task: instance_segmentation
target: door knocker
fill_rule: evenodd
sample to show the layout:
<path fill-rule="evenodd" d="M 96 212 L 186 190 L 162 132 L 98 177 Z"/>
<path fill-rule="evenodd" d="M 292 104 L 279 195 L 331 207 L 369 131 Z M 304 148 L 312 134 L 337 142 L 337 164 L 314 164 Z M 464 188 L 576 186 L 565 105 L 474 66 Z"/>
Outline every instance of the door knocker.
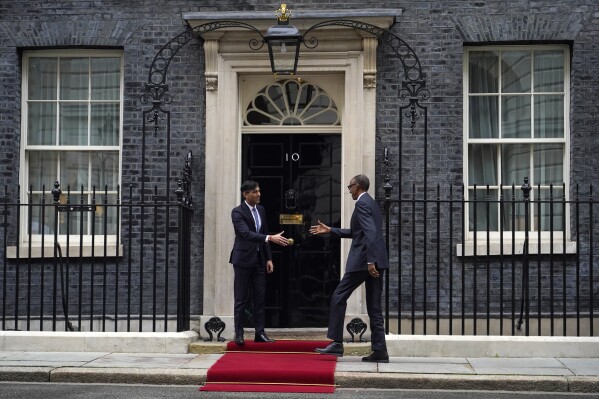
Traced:
<path fill-rule="evenodd" d="M 285 192 L 284 196 L 285 202 L 285 206 L 288 210 L 292 210 L 297 208 L 297 194 L 296 190 L 292 189 L 290 189 Z"/>

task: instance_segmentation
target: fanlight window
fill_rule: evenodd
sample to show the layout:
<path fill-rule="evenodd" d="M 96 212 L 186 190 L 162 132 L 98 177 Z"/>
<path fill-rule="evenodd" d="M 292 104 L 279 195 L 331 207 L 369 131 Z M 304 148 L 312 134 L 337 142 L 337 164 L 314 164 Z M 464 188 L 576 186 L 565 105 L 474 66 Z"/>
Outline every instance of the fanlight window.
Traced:
<path fill-rule="evenodd" d="M 286 80 L 272 83 L 259 91 L 248 106 L 244 116 L 244 126 L 263 125 L 283 125 L 287 126 L 324 125 L 340 125 L 339 112 L 334 102 L 326 92 L 314 85 L 307 83 L 301 83 L 294 80 Z"/>

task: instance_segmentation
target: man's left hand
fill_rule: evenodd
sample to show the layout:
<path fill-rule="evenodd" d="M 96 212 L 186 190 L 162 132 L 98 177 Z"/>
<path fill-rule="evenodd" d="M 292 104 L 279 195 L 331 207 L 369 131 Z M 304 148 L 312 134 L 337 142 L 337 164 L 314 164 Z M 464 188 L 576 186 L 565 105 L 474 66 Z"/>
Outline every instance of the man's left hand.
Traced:
<path fill-rule="evenodd" d="M 379 271 L 376 269 L 376 265 L 372 263 L 369 263 L 368 266 L 368 271 L 370 276 L 374 278 L 378 278 L 380 275 Z"/>
<path fill-rule="evenodd" d="M 274 266 L 273 262 L 269 260 L 266 264 L 266 269 L 267 273 L 272 273 L 274 270 Z"/>

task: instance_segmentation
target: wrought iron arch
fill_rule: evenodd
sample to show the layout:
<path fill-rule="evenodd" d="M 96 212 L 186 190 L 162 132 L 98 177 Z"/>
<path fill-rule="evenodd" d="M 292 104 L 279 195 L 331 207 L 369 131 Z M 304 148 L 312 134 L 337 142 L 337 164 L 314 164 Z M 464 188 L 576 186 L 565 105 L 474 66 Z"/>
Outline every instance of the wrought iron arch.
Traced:
<path fill-rule="evenodd" d="M 142 202 L 145 194 L 146 137 L 148 128 L 147 123 L 151 125 L 155 135 L 157 135 L 162 121 L 166 119 L 166 139 L 167 143 L 166 154 L 166 191 L 167 199 L 170 199 L 170 162 L 171 150 L 170 111 L 163 108 L 163 104 L 168 104 L 172 102 L 172 96 L 169 92 L 169 87 L 167 83 L 167 77 L 168 69 L 173 59 L 179 51 L 193 39 L 198 38 L 203 42 L 200 35 L 211 31 L 233 27 L 248 29 L 263 37 L 258 29 L 246 23 L 236 21 L 222 20 L 199 25 L 193 29 L 189 28 L 167 42 L 155 55 L 149 70 L 148 81 L 145 87 L 145 92 L 141 97 L 141 104 L 152 104 L 151 108 L 143 111 L 141 175 L 141 195 Z M 263 47 L 263 41 L 253 38 L 249 40 L 250 49 L 258 50 Z"/>
<path fill-rule="evenodd" d="M 368 33 L 376 37 L 378 41 L 388 46 L 397 54 L 403 68 L 404 76 L 398 96 L 401 101 L 408 100 L 407 104 L 399 108 L 400 117 L 399 126 L 399 187 L 401 196 L 402 180 L 401 165 L 403 116 L 409 118 L 412 134 L 414 134 L 417 121 L 424 118 L 424 187 L 425 193 L 427 188 L 427 161 L 428 154 L 427 150 L 428 144 L 427 139 L 428 125 L 427 121 L 428 117 L 427 107 L 421 105 L 419 101 L 427 101 L 430 97 L 430 92 L 426 87 L 425 75 L 422 70 L 420 60 L 412 48 L 402 39 L 390 31 L 371 24 L 353 20 L 339 19 L 324 21 L 316 24 L 306 30 L 303 35 L 303 43 L 308 48 L 316 48 L 319 40 L 314 36 L 307 39 L 308 34 L 317 29 L 328 26 L 341 26 L 360 30 Z M 388 197 L 393 187 L 387 180 L 384 189 Z"/>

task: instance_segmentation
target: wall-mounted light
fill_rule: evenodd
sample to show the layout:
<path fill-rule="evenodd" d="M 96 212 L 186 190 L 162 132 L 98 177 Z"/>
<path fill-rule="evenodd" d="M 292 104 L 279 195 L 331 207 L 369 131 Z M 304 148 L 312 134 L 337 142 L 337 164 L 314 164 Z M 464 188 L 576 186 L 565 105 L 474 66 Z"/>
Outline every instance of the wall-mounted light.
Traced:
<path fill-rule="evenodd" d="M 279 74 L 284 75 L 292 75 L 296 72 L 299 55 L 299 47 L 303 40 L 303 38 L 298 29 L 294 26 L 289 24 L 289 19 L 292 13 L 286 8 L 286 4 L 282 4 L 275 14 L 278 16 L 278 24 L 269 28 L 264 36 L 263 40 L 268 46 L 269 55 L 272 71 L 275 75 Z"/>

